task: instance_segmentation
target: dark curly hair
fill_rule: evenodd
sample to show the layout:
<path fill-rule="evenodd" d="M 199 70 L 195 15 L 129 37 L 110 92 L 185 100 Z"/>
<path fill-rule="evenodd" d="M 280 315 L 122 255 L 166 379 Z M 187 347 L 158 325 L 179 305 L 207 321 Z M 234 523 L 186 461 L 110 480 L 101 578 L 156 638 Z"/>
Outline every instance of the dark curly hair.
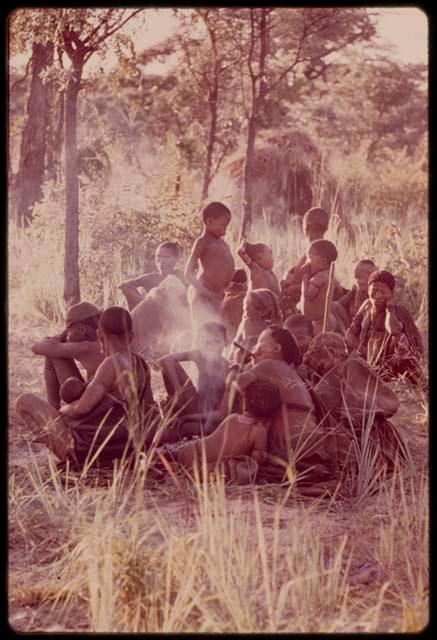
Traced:
<path fill-rule="evenodd" d="M 100 317 L 99 324 L 99 329 L 107 335 L 122 335 L 127 337 L 132 330 L 132 319 L 128 310 L 122 307 L 116 306 L 112 306 L 103 311 Z"/>
<path fill-rule="evenodd" d="M 281 347 L 283 357 L 286 363 L 298 365 L 301 359 L 298 345 L 292 333 L 288 330 L 283 328 L 278 325 L 271 325 L 269 328 L 273 338 Z"/>
<path fill-rule="evenodd" d="M 231 212 L 227 206 L 220 202 L 211 202 L 203 208 L 202 213 L 202 218 L 204 223 L 209 219 L 215 219 L 220 218 L 224 216 L 231 218 Z"/>
<path fill-rule="evenodd" d="M 281 404 L 281 398 L 279 390 L 275 385 L 263 382 L 257 381 L 252 383 L 245 389 L 243 394 L 244 398 L 244 406 L 246 411 L 256 417 L 263 418 L 271 417 L 280 406 Z"/>

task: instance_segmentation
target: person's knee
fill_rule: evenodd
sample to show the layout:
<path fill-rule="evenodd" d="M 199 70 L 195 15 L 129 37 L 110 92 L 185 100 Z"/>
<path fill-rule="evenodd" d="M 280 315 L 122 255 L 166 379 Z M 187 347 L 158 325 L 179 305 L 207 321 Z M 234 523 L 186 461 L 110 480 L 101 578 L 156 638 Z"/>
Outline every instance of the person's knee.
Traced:
<path fill-rule="evenodd" d="M 29 413 L 31 409 L 32 405 L 33 398 L 33 394 L 27 392 L 22 394 L 17 398 L 15 406 L 17 414 Z"/>

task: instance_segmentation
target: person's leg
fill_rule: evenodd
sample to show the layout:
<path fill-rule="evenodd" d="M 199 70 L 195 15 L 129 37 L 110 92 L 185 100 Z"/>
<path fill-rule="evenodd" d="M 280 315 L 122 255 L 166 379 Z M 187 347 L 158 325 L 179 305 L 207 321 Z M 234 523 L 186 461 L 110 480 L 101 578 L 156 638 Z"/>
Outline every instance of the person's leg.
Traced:
<path fill-rule="evenodd" d="M 135 287 L 126 287 L 121 290 L 127 302 L 129 311 L 132 311 L 138 304 L 144 300 L 144 296 L 140 295 Z"/>
<path fill-rule="evenodd" d="M 68 378 L 73 377 L 77 378 L 84 383 L 83 377 L 73 359 L 57 358 L 45 358 L 44 371 L 44 375 L 46 387 L 47 397 L 49 404 L 56 409 L 59 409 L 60 405 L 60 387 Z"/>
<path fill-rule="evenodd" d="M 179 415 L 182 416 L 199 412 L 198 397 L 196 389 L 194 385 L 180 363 L 175 363 L 175 371 L 178 379 L 181 385 L 181 390 L 177 395 L 175 389 L 168 376 L 164 371 L 162 374 L 163 382 L 169 398 L 171 402 L 174 402 L 174 410 L 180 409 Z"/>
<path fill-rule="evenodd" d="M 37 437 L 36 440 L 51 449 L 60 460 L 64 460 L 69 452 L 74 450 L 74 441 L 70 429 L 67 427 L 58 411 L 52 407 L 49 403 L 43 400 L 34 394 L 28 393 L 24 393 L 17 398 L 16 405 L 16 412 L 26 423 Z"/>

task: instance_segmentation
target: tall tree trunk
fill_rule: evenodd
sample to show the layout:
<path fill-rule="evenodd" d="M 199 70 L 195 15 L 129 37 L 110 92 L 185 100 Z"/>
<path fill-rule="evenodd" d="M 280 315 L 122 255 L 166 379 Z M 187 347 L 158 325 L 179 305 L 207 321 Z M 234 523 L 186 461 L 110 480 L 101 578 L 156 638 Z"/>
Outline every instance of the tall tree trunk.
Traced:
<path fill-rule="evenodd" d="M 79 199 L 77 157 L 77 105 L 83 68 L 83 59 L 78 59 L 73 65 L 72 71 L 67 84 L 65 98 L 65 164 L 66 186 L 66 214 L 65 237 L 64 274 L 64 299 L 68 307 L 80 301 L 79 251 Z"/>
<path fill-rule="evenodd" d="M 204 174 L 202 193 L 202 200 L 206 200 L 211 180 L 212 164 L 213 153 L 216 140 L 217 124 L 217 105 L 218 89 L 216 87 L 209 101 L 210 117 L 210 123 L 208 139 L 207 151 Z"/>
<path fill-rule="evenodd" d="M 253 108 L 248 121 L 246 152 L 243 174 L 243 213 L 240 234 L 240 240 L 246 236 L 251 226 L 253 213 L 252 209 L 253 201 L 253 178 L 254 156 L 256 133 L 256 104 Z"/>
<path fill-rule="evenodd" d="M 31 78 L 30 93 L 27 105 L 27 120 L 23 131 L 20 149 L 20 160 L 17 178 L 17 203 L 16 214 L 17 224 L 21 227 L 27 227 L 31 223 L 33 206 L 41 199 L 44 176 L 49 106 L 49 86 L 43 83 L 40 77 L 40 72 L 53 64 L 53 44 L 34 43 L 32 49 Z"/>
<path fill-rule="evenodd" d="M 46 158 L 46 170 L 48 178 L 58 181 L 60 177 L 64 131 L 65 99 L 65 90 L 59 91 L 55 85 L 52 95 L 52 104 L 51 115 L 52 121 L 48 131 L 47 149 Z"/>

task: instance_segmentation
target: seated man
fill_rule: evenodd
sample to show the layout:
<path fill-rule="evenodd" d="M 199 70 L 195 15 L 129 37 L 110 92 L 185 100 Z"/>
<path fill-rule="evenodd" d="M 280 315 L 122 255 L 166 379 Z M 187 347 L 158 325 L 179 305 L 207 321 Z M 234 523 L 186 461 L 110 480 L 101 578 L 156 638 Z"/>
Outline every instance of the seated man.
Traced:
<path fill-rule="evenodd" d="M 42 339 L 34 343 L 31 348 L 34 353 L 45 357 L 44 368 L 44 374 L 48 403 L 56 409 L 60 408 L 60 391 L 63 384 L 71 377 L 83 383 L 85 382 L 75 362 L 76 359 L 85 370 L 87 375 L 87 381 L 91 380 L 104 357 L 101 352 L 99 343 L 97 339 L 97 326 L 101 311 L 95 306 L 87 302 L 82 302 L 69 307 L 66 318 L 66 327 L 61 335 Z M 68 393 L 66 387 L 64 393 Z"/>
<path fill-rule="evenodd" d="M 70 461 L 76 468 L 97 461 L 104 464 L 142 450 L 144 446 L 150 445 L 156 428 L 157 409 L 153 400 L 148 366 L 141 357 L 130 352 L 129 345 L 132 339 L 132 321 L 128 311 L 120 307 L 110 307 L 103 312 L 99 320 L 98 335 L 105 358 L 78 401 L 63 406 L 60 411 L 55 410 L 52 406 L 34 394 L 26 393 L 17 398 L 16 409 L 21 418 L 35 431 L 38 441 L 46 445 L 62 461 Z"/>
<path fill-rule="evenodd" d="M 179 246 L 174 242 L 163 242 L 157 248 L 155 254 L 155 263 L 158 271 L 145 274 L 141 276 L 122 282 L 119 287 L 126 299 L 130 311 L 144 299 L 144 295 L 139 294 L 138 288 L 141 287 L 147 294 L 152 288 L 156 287 L 169 275 L 174 275 L 180 279 L 186 287 L 186 283 L 180 271 L 175 268 L 179 259 Z"/>
<path fill-rule="evenodd" d="M 192 440 L 172 447 L 164 447 L 159 451 L 169 457 L 172 462 L 179 466 L 190 470 L 197 465 L 200 470 L 202 462 L 206 463 L 207 472 L 219 471 L 221 467 L 226 477 L 232 481 L 242 484 L 255 479 L 258 464 L 264 462 L 267 458 L 267 436 L 270 419 L 281 404 L 280 394 L 276 387 L 266 383 L 254 382 L 245 389 L 243 396 L 243 414 L 234 413 L 225 418 L 214 432 L 209 436 Z"/>

